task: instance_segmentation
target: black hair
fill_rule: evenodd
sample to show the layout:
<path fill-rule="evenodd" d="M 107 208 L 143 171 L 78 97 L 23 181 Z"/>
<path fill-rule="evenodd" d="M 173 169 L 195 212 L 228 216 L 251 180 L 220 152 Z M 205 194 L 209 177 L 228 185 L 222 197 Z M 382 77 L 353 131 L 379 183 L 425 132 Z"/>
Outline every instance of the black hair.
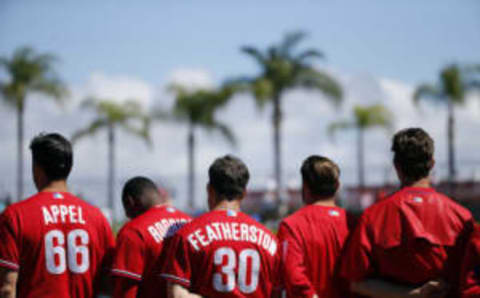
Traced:
<path fill-rule="evenodd" d="M 42 133 L 34 137 L 31 142 L 30 147 L 32 154 L 32 158 L 34 163 L 41 167 L 50 181 L 63 180 L 67 179 L 71 171 L 73 164 L 73 152 L 71 143 L 63 136 L 57 133 Z"/>
<path fill-rule="evenodd" d="M 301 170 L 302 179 L 312 194 L 321 197 L 331 197 L 335 195 L 339 187 L 340 168 L 332 161 L 324 156 L 312 155 L 305 160 L 302 165 Z"/>
<path fill-rule="evenodd" d="M 391 150 L 394 152 L 394 162 L 401 171 L 404 177 L 404 183 L 412 183 L 420 179 L 428 176 L 434 164 L 433 156 L 434 152 L 434 141 L 422 128 L 407 128 L 396 133 L 393 138 Z"/>
<path fill-rule="evenodd" d="M 209 168 L 209 183 L 211 186 L 219 196 L 229 201 L 235 200 L 241 196 L 245 190 L 250 176 L 247 166 L 239 159 L 231 155 L 227 155 L 220 158 L 217 158 Z"/>
<path fill-rule="evenodd" d="M 124 199 L 128 196 L 133 197 L 131 198 L 137 199 L 141 197 L 144 193 L 147 190 L 151 190 L 158 191 L 158 189 L 156 185 L 153 181 L 148 178 L 140 176 L 138 176 L 128 180 L 125 184 L 123 188 L 122 194 L 122 198 Z"/>

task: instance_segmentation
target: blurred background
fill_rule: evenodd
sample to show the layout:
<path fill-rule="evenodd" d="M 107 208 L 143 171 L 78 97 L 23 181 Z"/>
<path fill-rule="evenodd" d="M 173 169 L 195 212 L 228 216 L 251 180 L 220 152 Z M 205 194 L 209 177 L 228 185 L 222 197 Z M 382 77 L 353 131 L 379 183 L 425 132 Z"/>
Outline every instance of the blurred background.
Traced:
<path fill-rule="evenodd" d="M 239 156 L 249 166 L 251 178 L 243 208 L 263 221 L 272 220 L 299 207 L 301 202 L 299 167 L 310 154 L 326 155 L 338 163 L 342 170 L 342 190 L 339 195 L 341 205 L 358 212 L 395 189 L 397 181 L 391 162 L 390 143 L 394 131 L 411 126 L 422 126 L 435 140 L 437 161 L 433 174 L 434 184 L 472 210 L 479 219 L 480 212 L 480 2 L 472 0 L 379 1 L 225 1 L 24 1 L 0 0 L 0 7 L 0 178 L 0 201 L 5 205 L 35 193 L 31 175 L 30 140 L 40 132 L 59 132 L 75 140 L 75 160 L 70 182 L 71 191 L 99 207 L 117 223 L 124 220 L 120 197 L 122 187 L 126 180 L 139 174 L 150 177 L 172 196 L 175 205 L 192 213 L 206 209 L 207 169 L 215 158 L 228 153 Z"/>

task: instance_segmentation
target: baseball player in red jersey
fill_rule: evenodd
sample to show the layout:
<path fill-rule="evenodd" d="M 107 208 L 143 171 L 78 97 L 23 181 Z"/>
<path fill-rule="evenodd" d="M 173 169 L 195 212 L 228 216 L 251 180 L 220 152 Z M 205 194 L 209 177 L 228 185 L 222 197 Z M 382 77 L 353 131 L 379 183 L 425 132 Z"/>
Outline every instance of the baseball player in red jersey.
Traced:
<path fill-rule="evenodd" d="M 467 248 L 462 266 L 461 285 L 462 294 L 461 297 L 464 298 L 480 298 L 480 226 L 477 225 L 474 232 L 473 232 Z"/>
<path fill-rule="evenodd" d="M 343 298 L 348 296 L 348 284 L 340 280 L 337 274 L 337 264 L 343 246 L 349 232 L 349 225 L 345 210 L 335 205 L 335 196 L 339 186 L 340 171 L 337 165 L 327 158 L 319 156 L 311 156 L 303 162 L 301 169 L 302 181 L 302 195 L 305 206 L 281 222 L 279 229 L 278 236 L 281 246 L 283 283 L 289 297 L 320 297 Z"/>
<path fill-rule="evenodd" d="M 269 230 L 253 219 L 240 211 L 240 202 L 245 195 L 249 174 L 248 169 L 242 161 L 232 156 L 228 155 L 216 160 L 209 169 L 208 198 L 208 204 L 211 211 L 192 221 L 179 230 L 169 243 L 167 248 L 171 255 L 169 262 L 163 270 L 162 277 L 168 280 L 169 288 L 169 297 L 198 297 L 197 295 L 208 297 L 271 297 L 278 284 L 277 279 L 280 262 L 278 242 L 273 234 Z"/>
<path fill-rule="evenodd" d="M 71 170 L 73 159 L 71 143 L 59 134 L 47 134 L 35 137 L 30 146 L 33 162 L 33 178 L 39 192 L 30 198 L 10 206 L 2 213 L 0 220 L 0 278 L 2 297 L 34 298 L 51 297 L 80 298 L 95 297 L 101 289 L 101 278 L 107 274 L 114 243 L 114 239 L 108 222 L 99 210 L 69 193 L 66 180 Z"/>
<path fill-rule="evenodd" d="M 450 287 L 447 297 L 459 297 L 459 276 L 461 260 L 465 245 L 473 227 L 473 220 L 470 212 L 447 197 L 435 191 L 430 184 L 429 174 L 434 164 L 433 154 L 434 150 L 434 142 L 425 131 L 419 128 L 410 128 L 398 132 L 393 139 L 394 165 L 402 185 L 401 189 L 391 196 L 367 209 L 362 216 L 346 245 L 342 258 L 341 275 L 353 282 L 360 282 L 369 278 L 382 278 L 412 287 L 417 287 L 431 280 L 444 279 Z M 352 290 L 359 289 L 353 284 Z"/>
<path fill-rule="evenodd" d="M 155 268 L 155 263 L 162 262 L 160 258 L 165 240 L 170 237 L 183 225 L 191 220 L 190 216 L 172 207 L 166 194 L 161 195 L 157 187 L 150 179 L 143 177 L 136 177 L 129 180 L 123 188 L 122 201 L 127 217 L 132 218 L 120 231 L 117 237 L 117 241 L 112 269 L 114 277 L 114 298 L 128 298 L 167 297 L 166 281 L 158 276 L 159 272 Z"/>

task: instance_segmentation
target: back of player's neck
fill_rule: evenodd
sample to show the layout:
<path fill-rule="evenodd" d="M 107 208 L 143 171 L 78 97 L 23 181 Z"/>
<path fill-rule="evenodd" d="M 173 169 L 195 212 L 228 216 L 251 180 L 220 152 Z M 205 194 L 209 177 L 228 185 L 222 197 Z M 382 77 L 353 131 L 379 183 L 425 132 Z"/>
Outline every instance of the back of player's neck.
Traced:
<path fill-rule="evenodd" d="M 328 207 L 335 207 L 337 206 L 335 202 L 335 198 L 333 197 L 331 198 L 318 200 L 310 204 L 312 205 L 316 205 Z"/>
<path fill-rule="evenodd" d="M 402 187 L 423 188 L 431 188 L 431 183 L 429 178 L 427 177 L 426 177 L 411 183 L 407 184 L 403 184 Z"/>
<path fill-rule="evenodd" d="M 41 192 L 68 192 L 68 188 L 67 184 L 65 180 L 59 180 L 57 181 L 53 181 L 48 184 L 39 191 Z"/>
<path fill-rule="evenodd" d="M 238 200 L 229 201 L 227 200 L 223 200 L 217 204 L 212 210 L 212 211 L 223 210 L 231 210 L 239 212 L 240 210 L 240 201 Z"/>

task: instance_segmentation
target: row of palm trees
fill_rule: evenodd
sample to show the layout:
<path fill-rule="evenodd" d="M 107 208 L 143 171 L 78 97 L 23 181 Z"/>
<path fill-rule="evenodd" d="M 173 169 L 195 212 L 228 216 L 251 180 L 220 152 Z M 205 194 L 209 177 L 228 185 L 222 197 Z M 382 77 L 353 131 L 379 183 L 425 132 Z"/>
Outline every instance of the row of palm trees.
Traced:
<path fill-rule="evenodd" d="M 158 110 L 147 114 L 135 100 L 119 103 L 113 100 L 90 97 L 85 100 L 82 106 L 93 110 L 97 116 L 90 124 L 73 135 L 74 142 L 104 129 L 108 132 L 109 155 L 108 178 L 108 199 L 109 207 L 113 207 L 115 172 L 115 144 L 116 130 L 120 129 L 139 137 L 150 145 L 150 124 L 152 119 L 180 121 L 188 125 L 188 195 L 190 208 L 195 209 L 195 151 L 196 145 L 195 132 L 198 128 L 220 132 L 230 144 L 235 144 L 235 137 L 227 125 L 216 118 L 217 110 L 226 105 L 235 94 L 242 93 L 251 94 L 260 110 L 268 104 L 272 105 L 273 148 L 274 154 L 274 172 L 276 184 L 276 198 L 280 199 L 282 188 L 281 137 L 283 115 L 282 106 L 285 92 L 295 88 L 305 88 L 318 91 L 323 94 L 328 103 L 338 106 L 343 102 L 343 93 L 340 85 L 333 77 L 313 66 L 314 60 L 324 58 L 323 54 L 315 49 L 298 50 L 298 45 L 305 37 L 305 33 L 297 32 L 286 35 L 282 41 L 265 49 L 259 49 L 252 46 L 241 47 L 241 51 L 256 61 L 260 69 L 257 75 L 239 77 L 227 80 L 218 88 L 191 89 L 175 84 L 169 85 L 168 90 L 174 94 L 176 100 L 171 112 Z M 10 77 L 9 82 L 0 82 L 0 90 L 3 98 L 17 110 L 17 138 L 18 148 L 17 177 L 17 196 L 20 200 L 23 196 L 23 129 L 25 101 L 28 93 L 42 93 L 53 98 L 61 104 L 68 95 L 67 88 L 54 73 L 54 58 L 50 55 L 38 54 L 29 48 L 22 48 L 14 52 L 12 59 L 0 58 L 0 66 L 5 68 Z M 449 177 L 454 180 L 455 174 L 454 143 L 454 118 L 453 107 L 464 103 L 466 93 L 472 88 L 479 87 L 479 67 L 463 67 L 452 65 L 442 70 L 439 83 L 435 85 L 420 84 L 414 95 L 415 102 L 424 98 L 433 98 L 448 105 Z M 338 129 L 357 129 L 358 178 L 359 186 L 365 185 L 364 145 L 364 134 L 367 129 L 374 127 L 381 127 L 389 129 L 393 126 L 392 114 L 384 105 L 354 106 L 352 119 L 337 121 L 331 124 L 328 129 L 333 135 Z"/>

